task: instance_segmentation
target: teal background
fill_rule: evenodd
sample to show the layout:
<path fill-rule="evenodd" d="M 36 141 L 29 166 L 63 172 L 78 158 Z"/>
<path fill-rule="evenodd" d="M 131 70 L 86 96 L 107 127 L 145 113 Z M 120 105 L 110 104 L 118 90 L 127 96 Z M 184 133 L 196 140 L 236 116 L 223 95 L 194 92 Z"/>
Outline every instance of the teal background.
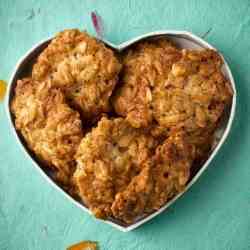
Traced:
<path fill-rule="evenodd" d="M 233 128 L 227 141 L 208 169 L 186 195 L 161 215 L 132 232 L 122 233 L 108 225 L 96 220 L 73 205 L 45 181 L 34 168 L 32 164 L 24 155 L 10 131 L 3 105 L 0 102 L 0 250 L 58 250 L 82 240 L 94 240 L 99 242 L 101 250 L 250 250 L 250 0 L 197 1 L 172 0 L 162 1 L 82 0 L 42 0 L 0 0 L 0 79 L 8 80 L 17 60 L 32 46 L 41 40 L 65 28 L 73 28 L 87 29 L 91 34 L 95 34 L 90 19 L 90 12 L 96 10 L 104 18 L 106 30 L 105 38 L 117 44 L 144 33 L 160 29 L 188 30 L 200 36 L 205 34 L 205 39 L 220 50 L 228 61 L 235 78 L 238 94 L 237 112 Z"/>

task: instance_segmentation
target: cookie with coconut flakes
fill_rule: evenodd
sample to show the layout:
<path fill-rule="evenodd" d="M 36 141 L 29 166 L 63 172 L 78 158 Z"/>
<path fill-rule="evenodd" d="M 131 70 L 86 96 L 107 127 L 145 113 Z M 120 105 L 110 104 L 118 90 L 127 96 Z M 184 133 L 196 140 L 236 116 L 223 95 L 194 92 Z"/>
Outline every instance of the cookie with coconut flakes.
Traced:
<path fill-rule="evenodd" d="M 41 81 L 50 79 L 53 86 L 60 88 L 64 92 L 67 99 L 71 105 L 79 110 L 84 118 L 90 121 L 97 120 L 100 114 L 110 111 L 109 99 L 116 84 L 118 76 L 121 66 L 112 50 L 108 48 L 100 41 L 84 32 L 75 29 L 63 31 L 56 35 L 45 50 L 40 54 L 32 70 L 32 77 L 36 80 Z"/>

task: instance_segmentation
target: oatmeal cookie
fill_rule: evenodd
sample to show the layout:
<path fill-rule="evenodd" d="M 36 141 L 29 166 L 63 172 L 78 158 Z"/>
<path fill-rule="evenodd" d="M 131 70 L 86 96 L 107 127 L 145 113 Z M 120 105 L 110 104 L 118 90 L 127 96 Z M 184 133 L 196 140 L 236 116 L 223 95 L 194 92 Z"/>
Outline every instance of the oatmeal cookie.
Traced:
<path fill-rule="evenodd" d="M 11 104 L 11 110 L 14 116 L 16 129 L 20 131 L 29 149 L 33 151 L 40 161 L 57 172 L 57 177 L 60 182 L 66 184 L 75 167 L 74 155 L 79 144 L 83 136 L 81 121 L 78 112 L 73 110 L 66 104 L 64 96 L 60 90 L 52 87 L 50 82 L 36 82 L 30 78 L 26 78 L 21 80 L 18 80 L 14 98 Z"/>
<path fill-rule="evenodd" d="M 183 128 L 189 132 L 196 131 L 200 129 L 208 130 L 216 126 L 220 117 L 221 117 L 226 105 L 230 103 L 232 96 L 232 91 L 230 85 L 221 72 L 222 62 L 221 58 L 218 53 L 213 50 L 205 49 L 207 50 L 195 51 L 182 50 L 182 58 L 178 62 L 174 63 L 166 81 L 154 91 L 153 112 L 153 116 L 160 126 L 162 128 L 173 129 Z"/>
<path fill-rule="evenodd" d="M 121 75 L 120 85 L 115 93 L 113 100 L 113 104 L 115 109 L 118 114 L 124 116 L 135 128 L 153 126 L 155 133 L 164 132 L 168 134 L 168 130 L 183 128 L 190 132 L 199 129 L 209 129 L 215 127 L 227 104 L 231 102 L 232 92 L 230 85 L 221 72 L 222 60 L 219 54 L 213 50 L 205 49 L 200 51 L 194 50 L 181 50 L 176 48 L 165 39 L 159 40 L 139 43 L 134 49 L 130 49 L 125 55 L 123 59 L 123 68 Z"/>
<path fill-rule="evenodd" d="M 76 155 L 77 165 L 77 169 L 74 178 L 81 198 L 97 217 L 105 218 L 112 215 L 111 207 L 117 193 L 121 192 L 128 186 L 132 179 L 140 173 L 144 166 L 144 165 L 153 154 L 156 142 L 153 138 L 142 130 L 135 129 L 126 121 L 122 118 L 110 120 L 106 118 L 102 118 L 97 127 L 95 128 L 83 138 Z"/>
<path fill-rule="evenodd" d="M 190 176 L 190 169 L 194 156 L 194 147 L 186 141 L 188 140 L 183 133 L 177 133 L 172 135 L 162 143 L 164 144 L 157 147 L 154 157 L 148 161 L 148 162 L 139 174 L 135 177 L 132 180 L 125 190 L 115 195 L 115 200 L 112 205 L 112 210 L 114 217 L 118 218 L 126 223 L 130 223 L 139 217 L 157 210 L 173 197 L 183 190 Z"/>
<path fill-rule="evenodd" d="M 166 202 L 179 193 L 183 191 L 189 179 L 190 175 L 190 169 L 192 165 L 193 161 L 195 157 L 195 146 L 189 142 L 188 136 L 182 132 L 171 134 L 162 145 L 158 146 L 154 158 L 153 157 L 152 176 L 154 185 L 147 204 L 146 211 L 150 212 L 154 210 L 158 210 L 161 206 L 165 205 Z"/>
<path fill-rule="evenodd" d="M 74 29 L 61 32 L 52 40 L 48 46 L 39 56 L 32 70 L 32 77 L 36 80 L 41 81 L 49 79 L 51 80 L 52 85 L 58 87 L 63 90 L 67 98 L 73 106 L 80 110 L 84 118 L 90 120 L 96 120 L 101 113 L 109 111 L 109 99 L 116 84 L 121 65 L 116 58 L 112 50 L 108 48 L 100 41 L 90 36 L 85 31 L 84 33 Z"/>
<path fill-rule="evenodd" d="M 153 189 L 153 184 L 152 170 L 148 162 L 138 175 L 133 178 L 125 190 L 116 194 L 115 199 L 111 207 L 112 211 L 114 217 L 119 219 L 126 223 L 130 223 L 134 221 L 137 217 L 145 215 L 145 209 L 148 202 Z"/>
<path fill-rule="evenodd" d="M 154 101 L 153 91 L 165 82 L 171 69 L 173 63 L 179 60 L 181 56 L 181 51 L 179 50 L 167 40 L 163 38 L 155 40 L 142 42 L 137 44 L 133 48 L 128 50 L 125 54 L 122 61 L 123 63 L 123 68 L 121 74 L 121 78 L 119 81 L 119 85 L 113 99 L 113 106 L 118 114 L 125 117 L 131 124 L 133 126 L 137 128 L 142 127 L 146 127 L 151 124 L 153 117 L 152 105 Z"/>

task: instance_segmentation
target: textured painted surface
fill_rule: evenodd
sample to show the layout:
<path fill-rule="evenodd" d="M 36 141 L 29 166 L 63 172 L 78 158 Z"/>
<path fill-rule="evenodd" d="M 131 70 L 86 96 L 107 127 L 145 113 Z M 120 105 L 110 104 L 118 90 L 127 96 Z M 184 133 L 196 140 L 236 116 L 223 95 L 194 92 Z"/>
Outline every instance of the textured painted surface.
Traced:
<path fill-rule="evenodd" d="M 172 29 L 189 30 L 200 36 L 205 35 L 207 40 L 223 52 L 231 67 L 235 78 L 239 96 L 236 118 L 232 132 L 227 142 L 205 173 L 186 195 L 165 212 L 150 222 L 130 233 L 122 233 L 101 222 L 95 220 L 70 203 L 44 180 L 25 157 L 9 130 L 3 106 L 0 102 L 0 250 L 58 250 L 82 240 L 98 240 L 102 250 L 245 250 L 250 249 L 250 0 L 197 1 L 174 0 L 160 1 L 85 0 L 42 0 L 0 0 L 0 79 L 7 80 L 17 61 L 32 45 L 62 29 L 73 27 L 84 28 L 93 34 L 94 30 L 91 24 L 90 12 L 95 9 L 104 19 L 106 28 L 105 37 L 116 44 L 140 34 L 158 29 Z"/>

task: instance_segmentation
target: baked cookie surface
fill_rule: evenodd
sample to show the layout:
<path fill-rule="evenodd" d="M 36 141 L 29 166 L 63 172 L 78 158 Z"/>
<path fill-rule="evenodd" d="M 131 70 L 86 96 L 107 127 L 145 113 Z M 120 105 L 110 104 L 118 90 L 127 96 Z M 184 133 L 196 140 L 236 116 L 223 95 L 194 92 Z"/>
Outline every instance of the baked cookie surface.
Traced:
<path fill-rule="evenodd" d="M 53 85 L 63 90 L 67 99 L 71 102 L 71 105 L 78 109 L 86 120 L 96 120 L 101 113 L 110 111 L 109 99 L 116 84 L 121 66 L 111 49 L 107 48 L 103 43 L 95 38 L 90 36 L 85 32 L 81 32 L 78 30 L 65 30 L 52 39 L 48 46 L 39 56 L 32 70 L 32 77 L 36 80 L 41 81 L 50 79 Z"/>
<path fill-rule="evenodd" d="M 83 136 L 82 125 L 78 112 L 71 109 L 65 101 L 64 96 L 60 90 L 52 87 L 50 82 L 36 82 L 30 78 L 26 78 L 21 80 L 18 80 L 14 98 L 11 105 L 11 110 L 15 117 L 15 125 L 17 130 L 20 131 L 26 142 L 29 149 L 33 151 L 40 161 L 41 161 L 47 166 L 57 170 L 57 177 L 60 182 L 67 183 L 75 168 L 74 155 Z"/>

